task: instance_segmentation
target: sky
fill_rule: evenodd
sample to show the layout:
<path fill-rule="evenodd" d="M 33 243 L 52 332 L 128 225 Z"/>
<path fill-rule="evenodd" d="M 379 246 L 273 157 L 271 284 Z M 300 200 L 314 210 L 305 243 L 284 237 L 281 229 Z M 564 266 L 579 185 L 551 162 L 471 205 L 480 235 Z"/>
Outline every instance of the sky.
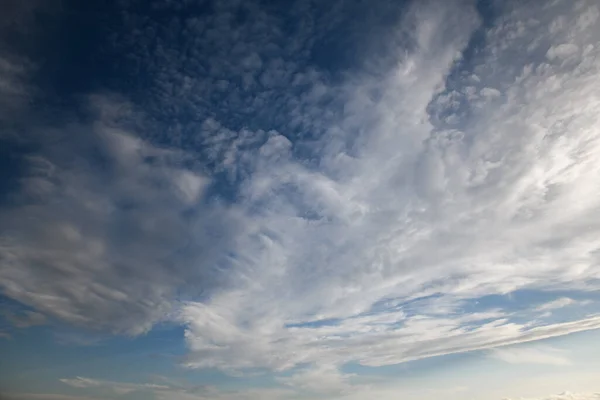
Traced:
<path fill-rule="evenodd" d="M 594 0 L 316 0 L 4 0 L 0 6 L 0 398 L 10 400 L 397 400 L 600 400 L 600 48 L 600 3 Z"/>

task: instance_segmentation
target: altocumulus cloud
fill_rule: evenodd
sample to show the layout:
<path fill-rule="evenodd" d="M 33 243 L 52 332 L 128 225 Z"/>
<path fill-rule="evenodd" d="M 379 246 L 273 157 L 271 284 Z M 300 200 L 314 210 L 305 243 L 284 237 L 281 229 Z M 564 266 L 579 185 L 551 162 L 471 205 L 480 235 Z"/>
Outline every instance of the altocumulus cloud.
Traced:
<path fill-rule="evenodd" d="M 249 370 L 298 371 L 280 382 L 293 389 L 342 394 L 355 383 L 339 368 L 349 363 L 380 367 L 433 356 L 521 343 L 600 327 L 598 315 L 550 321 L 542 313 L 571 304 L 561 295 L 549 306 L 526 311 L 505 306 L 472 308 L 479 298 L 525 290 L 585 293 L 599 289 L 600 207 L 600 105 L 598 5 L 591 1 L 541 3 L 509 1 L 497 6 L 503 18 L 483 27 L 473 1 L 415 2 L 386 34 L 385 54 L 365 54 L 364 66 L 337 81 L 306 65 L 306 54 L 282 47 L 275 17 L 250 5 L 250 17 L 240 28 L 238 53 L 215 58 L 217 65 L 198 65 L 205 75 L 185 75 L 198 58 L 183 59 L 160 49 L 159 58 L 142 48 L 137 56 L 156 78 L 158 87 L 143 105 L 110 94 L 90 95 L 85 101 L 89 118 L 56 128 L 33 120 L 18 140 L 35 143 L 40 150 L 23 156 L 24 173 L 0 214 L 2 229 L 0 283 L 4 294 L 56 320 L 122 334 L 139 335 L 163 320 L 183 324 L 188 352 L 183 364 L 192 368 L 211 367 L 235 374 Z M 325 34 L 320 24 L 307 18 L 290 45 L 295 50 L 314 45 L 309 38 Z M 214 38 L 231 22 L 226 6 L 216 27 L 199 20 L 186 22 L 184 27 Z M 208 104 L 196 94 L 204 87 L 219 106 L 235 107 L 230 121 L 219 111 L 206 116 Z M 62 380 L 72 386 L 109 384 L 84 377 Z M 160 114 L 185 109 L 202 119 L 190 125 L 182 115 Z M 0 73 L 25 76 L 26 71 L 5 62 Z M 522 355 L 498 349 L 498 358 L 517 363 Z M 236 120 L 257 111 L 250 127 L 239 127 Z M 165 118 L 176 118 L 171 131 L 159 136 Z M 20 96 L 25 84 L 0 92 L 4 96 Z M 133 391 L 141 387 L 122 383 L 116 390 Z M 163 41 L 148 27 L 147 40 Z M 180 398 L 203 398 L 181 390 Z M 283 88 L 298 87 L 297 97 Z M 545 362 L 565 362 L 557 355 Z M 163 387 L 143 386 L 158 393 Z M 244 61 L 232 65 L 229 57 Z"/>

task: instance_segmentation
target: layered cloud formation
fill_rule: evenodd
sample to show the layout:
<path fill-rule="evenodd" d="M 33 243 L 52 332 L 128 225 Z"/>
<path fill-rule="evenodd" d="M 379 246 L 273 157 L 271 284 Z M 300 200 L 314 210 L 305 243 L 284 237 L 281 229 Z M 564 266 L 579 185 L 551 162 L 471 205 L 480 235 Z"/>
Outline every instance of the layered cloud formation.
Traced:
<path fill-rule="evenodd" d="M 183 325 L 188 352 L 182 364 L 191 368 L 216 368 L 227 373 L 288 372 L 270 398 L 301 392 L 342 395 L 365 388 L 344 365 L 383 366 L 435 356 L 527 342 L 600 327 L 592 292 L 600 289 L 600 79 L 600 7 L 592 1 L 504 2 L 492 10 L 500 17 L 490 19 L 470 1 L 458 1 L 416 2 L 398 12 L 390 3 L 370 16 L 380 28 L 357 41 L 355 66 L 335 75 L 331 64 L 310 62 L 327 48 L 326 38 L 363 32 L 364 27 L 347 25 L 348 3 L 341 2 L 327 10 L 328 24 L 317 19 L 306 2 L 296 2 L 291 12 L 300 16 L 291 32 L 281 32 L 288 20 L 268 8 L 226 2 L 209 17 L 172 18 L 168 23 L 137 11 L 134 1 L 123 6 L 127 30 L 113 33 L 120 46 L 136 45 L 130 61 L 147 80 L 148 94 L 132 86 L 129 93 L 90 93 L 84 97 L 83 117 L 69 113 L 54 122 L 13 98 L 25 99 L 28 70 L 7 56 L 0 62 L 0 101 L 19 109 L 0 116 L 12 127 L 2 138 L 19 150 L 19 175 L 0 212 L 0 286 L 4 295 L 36 311 L 22 326 L 51 321 L 136 337 L 163 322 Z M 526 354 L 499 349 L 491 354 L 510 363 L 537 357 L 541 363 L 569 364 L 560 354 L 535 351 Z M 89 378 L 68 378 L 63 383 L 77 387 L 105 385 Z M 179 388 L 181 398 L 222 398 L 215 392 L 197 394 Z M 155 10 L 172 10 L 174 3 L 154 2 Z M 171 386 L 143 386 L 159 394 Z M 210 48 L 217 55 L 204 61 L 201 53 Z M 139 390 L 134 384 L 123 384 L 115 390 Z M 394 23 L 384 24 L 383 14 L 393 15 Z M 518 303 L 509 295 L 522 293 Z"/>

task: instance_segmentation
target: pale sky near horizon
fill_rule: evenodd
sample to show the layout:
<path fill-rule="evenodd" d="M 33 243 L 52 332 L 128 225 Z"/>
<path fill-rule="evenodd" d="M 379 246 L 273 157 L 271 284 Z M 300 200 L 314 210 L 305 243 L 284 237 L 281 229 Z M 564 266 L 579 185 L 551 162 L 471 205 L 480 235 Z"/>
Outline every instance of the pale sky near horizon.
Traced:
<path fill-rule="evenodd" d="M 7 0 L 0 5 L 0 398 L 18 400 L 361 400 L 365 399 L 464 400 L 600 400 L 600 13 L 600 2 L 593 0 L 376 0 L 149 0 Z"/>

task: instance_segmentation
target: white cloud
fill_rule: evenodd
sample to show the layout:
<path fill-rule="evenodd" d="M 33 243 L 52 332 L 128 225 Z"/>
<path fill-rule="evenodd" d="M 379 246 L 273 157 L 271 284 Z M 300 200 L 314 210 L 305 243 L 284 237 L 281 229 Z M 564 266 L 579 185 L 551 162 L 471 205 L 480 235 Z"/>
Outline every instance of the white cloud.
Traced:
<path fill-rule="evenodd" d="M 485 97 L 489 97 L 493 98 L 501 96 L 501 93 L 496 89 L 486 87 L 480 90 L 481 95 Z"/>
<path fill-rule="evenodd" d="M 191 353 L 187 364 L 194 367 L 218 367 L 226 370 L 262 367 L 281 370 L 305 363 L 337 365 L 352 361 L 377 367 L 430 356 L 518 343 L 598 327 L 597 319 L 574 321 L 533 328 L 530 324 L 512 320 L 519 315 L 508 309 L 489 315 L 403 315 L 401 305 L 413 299 L 435 294 L 446 299 L 472 299 L 491 294 L 504 294 L 518 289 L 573 290 L 593 288 L 600 272 L 596 267 L 598 242 L 596 228 L 598 192 L 595 183 L 600 168 L 595 155 L 600 149 L 600 136 L 597 128 L 600 106 L 597 57 L 577 58 L 573 67 L 546 64 L 532 53 L 515 60 L 512 49 L 545 27 L 529 21 L 531 30 L 514 31 L 530 15 L 551 21 L 557 9 L 515 8 L 500 26 L 489 29 L 488 46 L 474 66 L 482 88 L 493 87 L 505 94 L 505 99 L 478 103 L 459 130 L 428 124 L 427 106 L 440 90 L 454 59 L 475 26 L 456 22 L 462 17 L 444 9 L 436 12 L 418 9 L 417 43 L 422 46 L 376 82 L 366 78 L 349 85 L 340 136 L 323 137 L 320 170 L 308 170 L 299 162 L 285 159 L 272 169 L 258 161 L 255 172 L 243 185 L 245 203 L 239 206 L 261 211 L 251 216 L 256 231 L 237 242 L 236 253 L 243 262 L 232 280 L 234 287 L 202 304 L 190 302 L 181 309 L 181 320 L 188 325 L 186 337 Z M 543 40 L 559 41 L 574 34 L 567 25 Z M 399 312 L 377 309 L 379 302 L 396 298 Z M 438 26 L 465 28 L 452 34 L 436 35 Z M 577 18 L 577 12 L 565 6 L 562 18 Z M 495 63 L 508 65 L 502 72 L 488 67 Z M 378 90 L 377 101 L 365 94 Z M 585 40 L 597 42 L 597 35 Z"/>
<path fill-rule="evenodd" d="M 558 59 L 565 59 L 575 55 L 579 50 L 578 46 L 574 44 L 562 44 L 551 47 L 546 54 L 547 58 L 551 60 Z"/>
<path fill-rule="evenodd" d="M 566 297 L 562 297 L 555 300 L 540 305 L 534 310 L 539 311 L 549 311 L 562 308 L 576 304 L 589 304 L 586 302 L 578 302 L 570 298 Z"/>
<path fill-rule="evenodd" d="M 356 385 L 352 385 L 350 380 L 355 374 L 343 374 L 335 366 L 329 365 L 317 365 L 317 366 L 296 373 L 290 377 L 286 378 L 280 378 L 279 381 L 284 384 L 290 386 L 299 390 L 311 392 L 332 394 L 340 394 L 352 390 L 356 390 Z"/>
<path fill-rule="evenodd" d="M 571 363 L 565 352 L 559 349 L 553 348 L 549 346 L 534 346 L 532 347 L 504 347 L 495 349 L 490 351 L 491 358 L 492 357 L 508 363 L 515 364 L 541 364 L 559 366 L 566 366 L 571 365 Z"/>

